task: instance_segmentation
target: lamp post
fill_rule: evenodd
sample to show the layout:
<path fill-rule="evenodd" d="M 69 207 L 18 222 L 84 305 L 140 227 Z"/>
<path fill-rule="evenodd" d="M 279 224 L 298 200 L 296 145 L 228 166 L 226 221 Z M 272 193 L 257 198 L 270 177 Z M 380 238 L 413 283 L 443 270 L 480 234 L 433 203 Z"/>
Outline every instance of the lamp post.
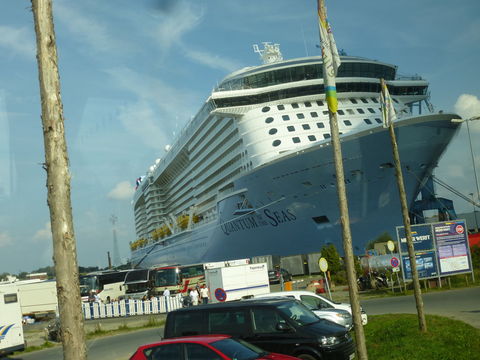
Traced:
<path fill-rule="evenodd" d="M 473 209 L 473 213 L 475 220 L 475 232 L 478 233 L 478 225 L 476 213 L 476 210 L 474 198 L 474 193 L 472 193 L 468 194 L 472 197 Z"/>

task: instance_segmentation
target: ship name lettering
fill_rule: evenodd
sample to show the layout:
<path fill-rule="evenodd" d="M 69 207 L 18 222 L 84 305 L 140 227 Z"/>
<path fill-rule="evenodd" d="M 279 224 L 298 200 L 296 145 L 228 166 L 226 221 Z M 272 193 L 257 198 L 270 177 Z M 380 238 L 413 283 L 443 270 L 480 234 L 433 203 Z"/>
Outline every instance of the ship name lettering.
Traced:
<path fill-rule="evenodd" d="M 290 209 L 283 210 L 279 211 L 275 211 L 271 212 L 270 210 L 266 209 L 264 211 L 265 216 L 266 216 L 270 219 L 269 222 L 271 225 L 275 227 L 283 223 L 296 220 L 296 216 L 292 213 Z"/>
<path fill-rule="evenodd" d="M 236 232 L 242 230 L 255 228 L 259 226 L 255 218 L 253 217 L 246 217 L 248 218 L 237 220 L 236 220 L 222 224 L 221 227 L 224 234 L 228 235 L 231 233 Z"/>

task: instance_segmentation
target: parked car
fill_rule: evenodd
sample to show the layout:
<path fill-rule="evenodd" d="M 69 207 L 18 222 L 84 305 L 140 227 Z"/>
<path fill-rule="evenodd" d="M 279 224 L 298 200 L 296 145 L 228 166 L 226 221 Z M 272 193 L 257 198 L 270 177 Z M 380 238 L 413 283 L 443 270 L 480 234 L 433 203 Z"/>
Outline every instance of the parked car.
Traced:
<path fill-rule="evenodd" d="M 209 360 L 299 360 L 297 358 L 286 355 L 265 352 L 257 347 L 242 340 L 236 340 L 227 335 L 200 335 L 202 336 L 181 337 L 158 342 L 141 346 L 137 350 L 130 358 L 130 360 L 161 360 L 165 359 L 174 360 L 202 359 Z"/>
<path fill-rule="evenodd" d="M 332 301 L 322 296 L 312 292 L 308 291 L 285 291 L 281 292 L 276 292 L 268 294 L 257 296 L 284 296 L 294 298 L 299 300 L 316 313 L 319 313 L 316 311 L 321 311 L 331 309 L 346 310 L 351 316 L 352 314 L 351 305 L 347 303 L 340 303 Z M 366 325 L 368 322 L 368 316 L 361 306 L 361 311 L 362 325 Z"/>
<path fill-rule="evenodd" d="M 328 320 L 345 327 L 348 330 L 352 329 L 353 325 L 352 315 L 347 310 L 331 308 L 325 308 L 321 309 L 314 305 L 308 301 L 304 301 L 305 297 L 298 296 L 290 295 L 284 295 L 284 292 L 275 292 L 273 293 L 263 294 L 259 295 L 255 295 L 255 298 L 264 298 L 283 297 L 287 297 L 294 298 L 300 301 L 316 315 L 322 319 Z"/>
<path fill-rule="evenodd" d="M 355 347 L 352 339 L 346 328 L 330 321 L 319 318 L 298 300 L 282 297 L 275 298 L 251 299 L 204 305 L 194 307 L 178 309 L 168 313 L 165 324 L 164 335 L 166 339 L 182 336 L 188 336 L 204 334 L 227 334 L 241 339 L 268 351 L 290 355 L 305 360 L 352 360 L 355 356 Z"/>
<path fill-rule="evenodd" d="M 281 268 L 279 269 L 271 270 L 268 272 L 269 282 L 271 284 L 280 283 L 280 276 L 284 277 L 283 278 L 283 281 L 292 281 L 292 274 L 287 271 L 286 269 Z"/>

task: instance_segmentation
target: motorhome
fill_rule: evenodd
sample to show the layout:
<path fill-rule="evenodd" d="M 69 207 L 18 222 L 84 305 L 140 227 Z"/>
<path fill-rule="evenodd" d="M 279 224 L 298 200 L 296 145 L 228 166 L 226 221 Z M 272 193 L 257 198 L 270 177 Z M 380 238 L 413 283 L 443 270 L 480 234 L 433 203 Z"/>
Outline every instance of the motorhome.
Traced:
<path fill-rule="evenodd" d="M 9 354 L 15 351 L 21 351 L 25 349 L 25 345 L 22 322 L 22 314 L 19 299 L 18 287 L 14 284 L 0 284 L 0 356 Z"/>

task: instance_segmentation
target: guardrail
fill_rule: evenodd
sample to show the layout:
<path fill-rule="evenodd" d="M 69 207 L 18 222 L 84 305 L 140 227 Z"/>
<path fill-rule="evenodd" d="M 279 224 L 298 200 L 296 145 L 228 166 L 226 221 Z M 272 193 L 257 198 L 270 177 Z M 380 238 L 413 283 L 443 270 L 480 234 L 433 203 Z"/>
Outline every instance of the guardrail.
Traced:
<path fill-rule="evenodd" d="M 103 318 L 124 317 L 136 315 L 144 315 L 165 313 L 182 307 L 182 298 L 179 296 L 169 296 L 167 297 L 161 296 L 159 297 L 155 297 L 149 300 L 124 300 L 108 303 L 109 304 L 98 302 L 82 303 L 82 309 L 84 317 L 87 320 Z"/>

